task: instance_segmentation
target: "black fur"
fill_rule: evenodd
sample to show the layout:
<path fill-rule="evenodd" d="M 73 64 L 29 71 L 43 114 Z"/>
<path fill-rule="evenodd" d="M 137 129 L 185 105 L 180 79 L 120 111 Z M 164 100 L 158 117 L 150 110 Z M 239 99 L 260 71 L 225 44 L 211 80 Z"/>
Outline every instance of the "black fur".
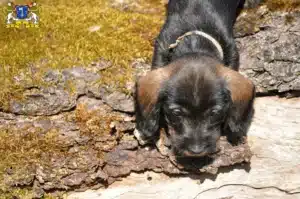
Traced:
<path fill-rule="evenodd" d="M 229 140 L 237 143 L 241 136 L 245 134 L 252 112 L 252 100 L 248 101 L 242 101 L 237 104 L 233 104 L 230 91 L 225 80 L 217 76 L 216 65 L 225 65 L 234 70 L 238 70 L 239 66 L 239 54 L 233 36 L 233 28 L 236 18 L 244 4 L 244 1 L 234 0 L 227 1 L 219 0 L 170 0 L 168 6 L 167 18 L 159 35 L 156 40 L 152 66 L 152 70 L 156 69 L 181 60 L 185 60 L 184 66 L 161 85 L 157 102 L 150 112 L 146 114 L 143 111 L 143 107 L 139 104 L 138 93 L 136 93 L 136 117 L 137 125 L 136 129 L 140 131 L 142 139 L 147 140 L 154 140 L 158 138 L 160 126 L 167 128 L 170 135 L 172 146 L 176 154 L 180 156 L 212 153 L 216 151 L 216 143 L 219 137 L 223 134 L 227 135 Z M 194 30 L 200 30 L 209 34 L 215 38 L 221 45 L 224 52 L 224 58 L 222 61 L 216 48 L 210 41 L 203 37 L 198 35 L 191 35 L 186 37 L 178 46 L 171 50 L 168 49 L 169 45 L 175 42 L 177 38 L 187 32 Z"/>
<path fill-rule="evenodd" d="M 163 86 L 161 91 L 160 104 L 163 104 L 161 108 L 163 114 L 166 121 L 174 151 L 178 155 L 185 155 L 185 151 L 191 154 L 203 154 L 216 152 L 216 145 L 217 141 L 222 134 L 223 126 L 232 103 L 229 90 L 226 83 L 223 79 L 216 76 L 214 68 L 207 67 L 210 61 L 210 58 L 198 58 L 197 55 L 191 55 L 183 58 L 191 60 Z M 173 133 L 169 131 L 171 127 L 173 129 Z"/>
<path fill-rule="evenodd" d="M 173 50 L 169 51 L 169 45 L 175 42 L 177 38 L 187 32 L 194 30 L 200 30 L 213 36 L 222 46 L 224 53 L 224 60 L 220 60 L 225 64 L 235 70 L 238 70 L 239 64 L 239 54 L 233 36 L 233 26 L 240 11 L 243 6 L 244 1 L 240 0 L 232 0 L 228 1 L 218 0 L 170 0 L 167 9 L 167 18 L 155 42 L 155 48 L 152 63 L 152 68 L 154 69 L 158 67 L 164 66 L 185 54 L 190 53 L 203 53 L 218 58 L 218 53 L 214 45 L 204 37 L 196 35 L 192 35 L 184 38 L 184 40 Z"/>
<path fill-rule="evenodd" d="M 162 100 L 158 99 L 157 103 L 154 106 L 150 111 L 149 113 L 144 113 L 144 107 L 139 103 L 138 96 L 138 91 L 137 87 L 138 85 L 136 83 L 135 102 L 135 109 L 136 115 L 135 113 L 136 119 L 136 129 L 138 129 L 139 130 L 141 134 L 141 138 L 145 141 L 150 142 L 157 140 L 159 137 L 159 129 L 161 125 L 161 119 L 164 117 L 161 117 L 162 112 L 161 110 Z M 161 98 L 161 95 L 158 96 Z"/>

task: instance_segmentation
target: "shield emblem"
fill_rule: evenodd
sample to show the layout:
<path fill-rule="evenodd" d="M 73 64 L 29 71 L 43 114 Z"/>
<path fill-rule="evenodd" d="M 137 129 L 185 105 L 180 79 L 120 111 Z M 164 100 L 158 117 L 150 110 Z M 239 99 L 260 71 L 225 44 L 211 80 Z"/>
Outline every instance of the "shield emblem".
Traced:
<path fill-rule="evenodd" d="M 16 6 L 16 14 L 18 19 L 24 19 L 28 17 L 28 7 L 27 5 L 24 5 L 20 6 Z"/>

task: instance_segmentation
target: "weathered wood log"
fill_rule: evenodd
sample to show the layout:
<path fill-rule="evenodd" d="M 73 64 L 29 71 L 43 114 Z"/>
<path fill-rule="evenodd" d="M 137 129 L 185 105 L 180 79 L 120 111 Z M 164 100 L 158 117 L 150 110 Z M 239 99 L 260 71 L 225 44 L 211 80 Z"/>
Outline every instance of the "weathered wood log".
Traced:
<path fill-rule="evenodd" d="M 197 198 L 206 199 L 237 198 L 241 199 L 252 198 L 283 199 L 296 199 L 300 197 L 300 182 L 299 178 L 300 166 L 300 98 L 288 99 L 273 97 L 261 97 L 256 99 L 255 104 L 255 111 L 253 122 L 248 133 L 248 139 L 253 154 L 250 165 L 239 166 L 220 169 L 217 176 L 202 175 L 196 176 L 175 177 L 171 178 L 162 174 L 155 174 L 151 173 L 141 174 L 133 174 L 119 182 L 117 182 L 108 189 L 71 194 L 68 199 L 99 198 L 117 198 L 121 199 L 130 198 L 176 198 L 181 199 Z"/>
<path fill-rule="evenodd" d="M 262 6 L 256 11 L 250 11 L 243 13 L 237 22 L 235 30 L 237 39 L 236 39 L 240 52 L 241 72 L 251 79 L 255 83 L 256 87 L 257 93 L 265 95 L 271 94 L 292 93 L 299 95 L 300 87 L 300 12 L 283 13 L 279 12 L 274 13 L 270 13 L 266 7 Z"/>

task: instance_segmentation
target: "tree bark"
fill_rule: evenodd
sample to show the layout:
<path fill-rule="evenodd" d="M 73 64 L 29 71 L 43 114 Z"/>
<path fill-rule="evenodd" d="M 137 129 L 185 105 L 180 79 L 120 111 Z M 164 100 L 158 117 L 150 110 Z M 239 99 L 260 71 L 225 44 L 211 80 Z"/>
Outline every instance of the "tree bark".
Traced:
<path fill-rule="evenodd" d="M 69 199 L 82 198 L 117 198 L 121 199 L 130 198 L 134 199 L 143 198 L 167 198 L 190 199 L 194 198 L 209 199 L 223 199 L 227 198 L 236 199 L 256 198 L 277 199 L 296 199 L 300 197 L 300 182 L 299 178 L 300 162 L 300 100 L 299 98 L 287 99 L 276 97 L 261 97 L 256 99 L 255 104 L 255 113 L 253 121 L 248 133 L 248 140 L 253 156 L 250 164 L 220 168 L 218 175 L 189 175 L 178 177 L 171 177 L 161 174 L 157 174 L 149 172 L 142 174 L 137 174 L 133 173 L 129 176 L 121 181 L 111 185 L 109 189 L 102 189 L 95 191 L 90 191 L 70 194 Z"/>

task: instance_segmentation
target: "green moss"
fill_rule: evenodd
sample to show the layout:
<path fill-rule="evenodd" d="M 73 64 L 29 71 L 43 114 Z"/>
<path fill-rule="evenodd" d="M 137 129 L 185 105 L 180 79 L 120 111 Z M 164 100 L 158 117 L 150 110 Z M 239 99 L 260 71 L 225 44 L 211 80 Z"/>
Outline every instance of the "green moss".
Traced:
<path fill-rule="evenodd" d="M 103 133 L 110 133 L 111 129 L 110 124 L 113 122 L 122 121 L 122 118 L 115 113 L 113 112 L 105 113 L 107 114 L 98 113 L 98 111 L 88 111 L 86 106 L 84 105 L 78 105 L 75 112 L 75 120 L 76 124 L 80 127 L 80 130 L 81 134 L 87 135 L 93 138 L 95 138 L 103 135 Z"/>
<path fill-rule="evenodd" d="M 24 199 L 32 199 L 34 195 L 32 190 L 24 188 L 14 188 L 16 189 L 12 189 L 9 193 L 1 193 L 1 190 L 0 193 L 0 199 L 11 199 L 15 198 Z M 47 193 L 41 198 L 44 199 L 52 199 L 65 198 L 63 193 L 59 194 L 56 194 L 56 196 L 53 196 L 53 194 Z"/>
<path fill-rule="evenodd" d="M 23 181 L 32 175 L 35 171 L 36 166 L 39 165 L 45 167 L 49 167 L 49 160 L 53 157 L 57 158 L 66 156 L 69 148 L 65 147 L 58 138 L 58 133 L 56 129 L 52 129 L 46 132 L 39 128 L 33 126 L 31 122 L 29 124 L 21 128 L 10 126 L 0 129 L 0 199 L 7 197 L 12 193 L 18 196 L 24 193 L 26 196 L 31 194 L 30 189 L 14 189 L 9 186 L 10 182 Z M 122 119 L 117 114 L 112 112 L 106 114 L 100 113 L 97 111 L 88 111 L 84 105 L 79 105 L 76 110 L 73 120 L 79 126 L 81 134 L 91 138 L 91 143 L 87 143 L 85 146 L 81 146 L 81 151 L 85 151 L 89 149 L 93 148 L 93 139 L 103 136 L 103 133 L 110 133 L 111 130 L 110 125 L 112 121 L 121 121 Z M 99 150 L 98 157 L 103 158 L 103 152 Z M 10 175 L 5 175 L 9 171 L 11 170 Z"/>
<path fill-rule="evenodd" d="M 9 199 L 16 198 L 27 199 L 31 199 L 33 198 L 33 194 L 31 190 L 25 189 L 17 188 L 12 190 L 8 193 L 9 192 L 5 193 L 1 193 L 1 190 L 0 193 L 0 199 Z"/>
<path fill-rule="evenodd" d="M 290 11 L 295 10 L 300 8 L 300 1 L 298 0 L 265 0 L 264 3 L 271 11 L 275 11 L 279 10 Z"/>
<path fill-rule="evenodd" d="M 1 158 L 0 167 L 0 193 L 3 192 L 5 193 L 10 192 L 11 189 L 8 185 L 10 181 L 27 179 L 27 177 L 31 175 L 36 165 L 43 165 L 47 164 L 48 160 L 46 162 L 44 157 L 49 158 L 55 155 L 65 155 L 66 149 L 60 147 L 57 138 L 57 133 L 55 129 L 51 130 L 48 132 L 41 132 L 41 129 L 29 125 L 25 127 L 18 130 L 12 127 L 0 130 L 0 160 Z M 13 171 L 8 177 L 4 177 L 7 172 L 9 168 Z"/>
<path fill-rule="evenodd" d="M 287 25 L 292 23 L 296 20 L 295 19 L 294 17 L 290 15 L 286 15 L 285 18 L 285 24 Z"/>
<path fill-rule="evenodd" d="M 19 129 L 13 127 L 0 130 L 0 199 L 9 199 L 14 198 L 31 199 L 33 195 L 31 185 L 27 186 L 14 187 L 10 186 L 11 182 L 21 182 L 29 178 L 33 177 L 37 165 L 44 167 L 48 167 L 49 161 L 52 157 L 65 157 L 67 152 L 68 148 L 62 146 L 58 139 L 58 132 L 54 129 L 50 130 L 47 132 L 42 132 L 41 129 L 34 127 L 29 124 L 26 127 Z M 53 196 L 50 194 L 45 194 L 44 198 L 47 199 L 58 198 Z M 6 175 L 9 169 L 11 171 L 10 175 Z"/>
<path fill-rule="evenodd" d="M 111 8 L 108 0 L 93 0 L 88 2 L 77 0 L 73 1 L 61 0 L 39 0 L 40 12 L 41 24 L 39 29 L 0 29 L 0 107 L 7 107 L 7 101 L 12 98 L 21 98 L 21 94 L 24 86 L 16 82 L 14 78 L 22 71 L 26 74 L 30 72 L 32 66 L 41 70 L 48 68 L 58 69 L 62 69 L 76 65 L 87 65 L 92 61 L 102 57 L 113 62 L 114 66 L 104 71 L 102 79 L 100 83 L 113 85 L 116 88 L 124 88 L 124 83 L 130 80 L 133 72 L 130 67 L 129 63 L 135 58 L 140 57 L 150 59 L 152 52 L 152 45 L 153 39 L 159 30 L 162 20 L 163 12 L 156 14 L 148 14 L 136 12 L 134 8 L 128 12 L 121 11 L 116 8 Z M 156 6 L 161 9 L 161 4 L 157 4 L 157 0 L 153 1 L 140 0 L 140 5 L 145 7 Z M 26 78 L 39 86 L 43 82 L 34 75 L 27 75 Z M 100 30 L 93 32 L 88 31 L 91 26 L 99 26 Z M 5 18 L 4 12 L 0 12 L 0 18 Z M 5 27 L 4 20 L 1 20 L 0 25 Z"/>

